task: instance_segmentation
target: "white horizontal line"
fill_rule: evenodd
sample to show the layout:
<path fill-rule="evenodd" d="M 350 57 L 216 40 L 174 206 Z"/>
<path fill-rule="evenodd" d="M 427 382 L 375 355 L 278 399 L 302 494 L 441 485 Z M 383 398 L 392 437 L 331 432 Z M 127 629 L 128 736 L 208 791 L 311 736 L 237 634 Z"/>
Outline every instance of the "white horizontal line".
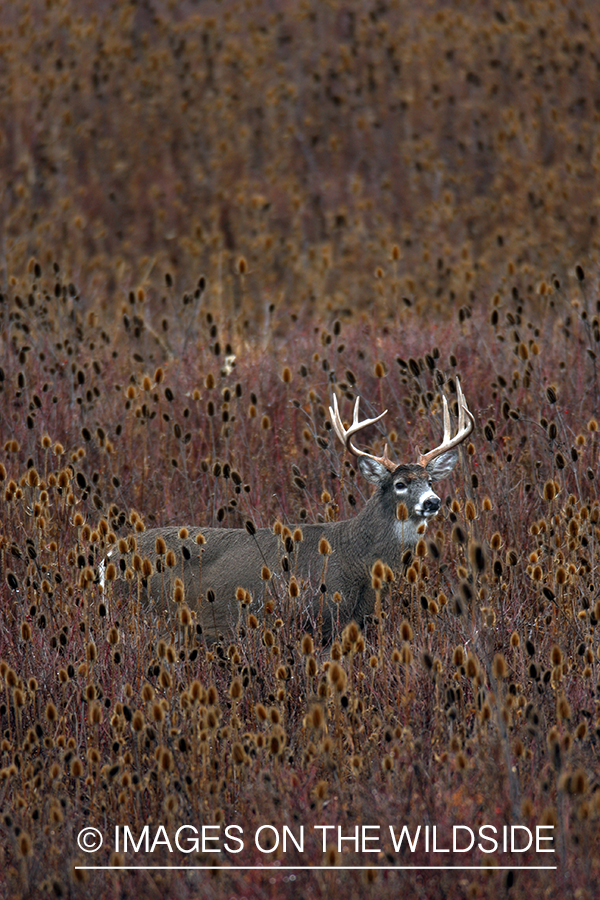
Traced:
<path fill-rule="evenodd" d="M 483 870 L 487 871 L 498 870 L 556 870 L 558 866 L 520 866 L 516 865 L 498 866 L 487 866 L 483 865 L 475 866 L 412 865 L 402 866 L 346 866 L 342 865 L 336 866 L 266 866 L 262 865 L 250 866 L 235 865 L 227 866 L 195 866 L 191 865 L 177 866 L 127 866 L 74 866 L 79 870 L 171 870 L 204 870 L 209 871 L 220 870 L 239 871 L 256 870 L 278 872 L 289 870 L 382 870 L 390 871 L 399 870 Z"/>

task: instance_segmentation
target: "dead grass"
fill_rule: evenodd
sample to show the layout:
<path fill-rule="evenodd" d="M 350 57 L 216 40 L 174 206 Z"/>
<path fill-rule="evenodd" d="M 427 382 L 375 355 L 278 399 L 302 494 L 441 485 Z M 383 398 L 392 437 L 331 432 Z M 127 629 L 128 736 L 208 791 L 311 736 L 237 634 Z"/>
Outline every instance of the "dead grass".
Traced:
<path fill-rule="evenodd" d="M 596 215 L 588 200 L 597 194 L 595 97 L 598 18 L 594 7 L 456 12 L 436 3 L 349 11 L 335 3 L 256 7 L 132 6 L 117 12 L 67 2 L 3 8 L 0 166 L 3 174 L 0 418 L 2 425 L 0 548 L 0 883 L 4 896 L 324 896 L 337 889 L 350 896 L 593 897 L 598 878 L 598 660 L 600 507 L 597 490 L 599 385 Z M 439 440 L 438 384 L 459 375 L 477 419 L 476 433 L 448 485 L 442 514 L 430 525 L 423 554 L 382 591 L 382 620 L 322 647 L 300 631 L 284 590 L 272 592 L 273 611 L 222 646 L 208 645 L 193 623 L 167 632 L 138 611 L 135 587 L 122 606 L 100 592 L 95 571 L 107 547 L 144 525 L 190 522 L 235 527 L 351 517 L 369 491 L 331 442 L 326 412 L 333 382 L 347 405 L 359 392 L 365 414 L 388 407 L 387 431 L 399 461 Z M 499 871 L 287 871 L 286 865 L 440 864 L 425 848 L 395 853 L 388 828 L 437 826 L 444 847 L 454 826 L 555 825 L 555 855 L 494 852 Z M 242 827 L 244 847 L 188 853 L 157 845 L 153 865 L 280 865 L 279 871 L 83 872 L 76 865 L 146 863 L 144 854 L 115 854 L 114 826 L 129 825 L 135 835 L 162 824 L 171 839 L 181 825 Z M 316 826 L 381 825 L 380 854 L 339 850 L 332 830 L 323 849 Z M 304 851 L 259 852 L 252 836 L 263 825 L 307 831 Z M 77 835 L 86 825 L 100 829 L 106 846 L 90 856 L 77 849 Z M 476 852 L 444 854 L 442 863 L 480 863 Z M 557 871 L 518 870 L 551 857 Z"/>

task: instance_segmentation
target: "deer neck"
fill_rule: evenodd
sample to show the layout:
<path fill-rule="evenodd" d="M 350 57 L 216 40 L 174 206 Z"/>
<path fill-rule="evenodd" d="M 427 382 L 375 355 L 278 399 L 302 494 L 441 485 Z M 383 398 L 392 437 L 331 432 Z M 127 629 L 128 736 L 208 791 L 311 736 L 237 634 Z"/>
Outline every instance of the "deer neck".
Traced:
<path fill-rule="evenodd" d="M 359 557 L 370 566 L 379 559 L 394 569 L 399 567 L 405 550 L 414 548 L 419 537 L 416 523 L 410 519 L 403 522 L 397 519 L 394 511 L 387 510 L 379 498 L 375 494 L 355 517 L 340 524 L 344 526 L 344 541 L 346 552 L 361 556 Z"/>

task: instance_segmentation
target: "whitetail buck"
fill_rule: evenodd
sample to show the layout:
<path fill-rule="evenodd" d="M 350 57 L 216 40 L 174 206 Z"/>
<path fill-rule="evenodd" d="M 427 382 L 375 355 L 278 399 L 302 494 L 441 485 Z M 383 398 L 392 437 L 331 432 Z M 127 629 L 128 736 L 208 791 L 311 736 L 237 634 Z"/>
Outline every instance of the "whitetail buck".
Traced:
<path fill-rule="evenodd" d="M 448 403 L 443 395 L 444 436 L 439 446 L 425 454 L 419 454 L 416 463 L 396 464 L 389 459 L 386 448 L 381 458 L 361 450 L 352 442 L 357 433 L 378 421 L 388 410 L 376 417 L 359 422 L 357 397 L 351 427 L 344 429 L 335 394 L 329 411 L 334 432 L 357 460 L 361 474 L 378 488 L 354 519 L 290 527 L 285 540 L 271 529 L 199 528 L 195 526 L 156 527 L 136 535 L 136 552 L 120 557 L 116 549 L 109 552 L 106 562 L 117 561 L 122 576 L 128 564 L 139 572 L 143 558 L 153 561 L 152 575 L 143 581 L 143 600 L 164 611 L 173 607 L 175 578 L 182 579 L 186 604 L 195 609 L 205 635 L 213 638 L 230 633 L 236 626 L 244 596 L 249 611 L 259 615 L 268 596 L 287 598 L 290 573 L 295 575 L 300 589 L 295 604 L 305 604 L 298 612 L 309 627 L 322 623 L 323 639 L 329 639 L 333 630 L 355 620 L 360 626 L 374 612 L 376 596 L 372 583 L 372 566 L 379 560 L 398 573 L 406 550 L 414 548 L 429 519 L 437 514 L 442 504 L 431 484 L 449 475 L 458 460 L 457 446 L 473 431 L 474 422 L 457 379 L 458 429 L 452 438 Z M 323 554 L 323 538 L 328 542 L 331 552 Z M 133 588 L 135 577 L 130 569 L 128 574 Z"/>

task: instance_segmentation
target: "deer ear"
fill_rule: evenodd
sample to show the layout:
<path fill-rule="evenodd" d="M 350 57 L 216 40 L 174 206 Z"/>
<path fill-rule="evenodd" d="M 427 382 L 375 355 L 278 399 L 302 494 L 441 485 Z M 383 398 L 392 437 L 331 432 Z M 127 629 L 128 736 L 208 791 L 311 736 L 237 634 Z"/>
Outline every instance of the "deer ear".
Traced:
<path fill-rule="evenodd" d="M 358 459 L 358 466 L 364 478 L 370 482 L 379 485 L 389 473 L 389 470 L 378 460 L 368 456 L 360 456 Z"/>
<path fill-rule="evenodd" d="M 426 467 L 426 470 L 434 482 L 438 481 L 448 476 L 454 468 L 458 459 L 458 453 L 454 448 L 431 460 Z"/>

